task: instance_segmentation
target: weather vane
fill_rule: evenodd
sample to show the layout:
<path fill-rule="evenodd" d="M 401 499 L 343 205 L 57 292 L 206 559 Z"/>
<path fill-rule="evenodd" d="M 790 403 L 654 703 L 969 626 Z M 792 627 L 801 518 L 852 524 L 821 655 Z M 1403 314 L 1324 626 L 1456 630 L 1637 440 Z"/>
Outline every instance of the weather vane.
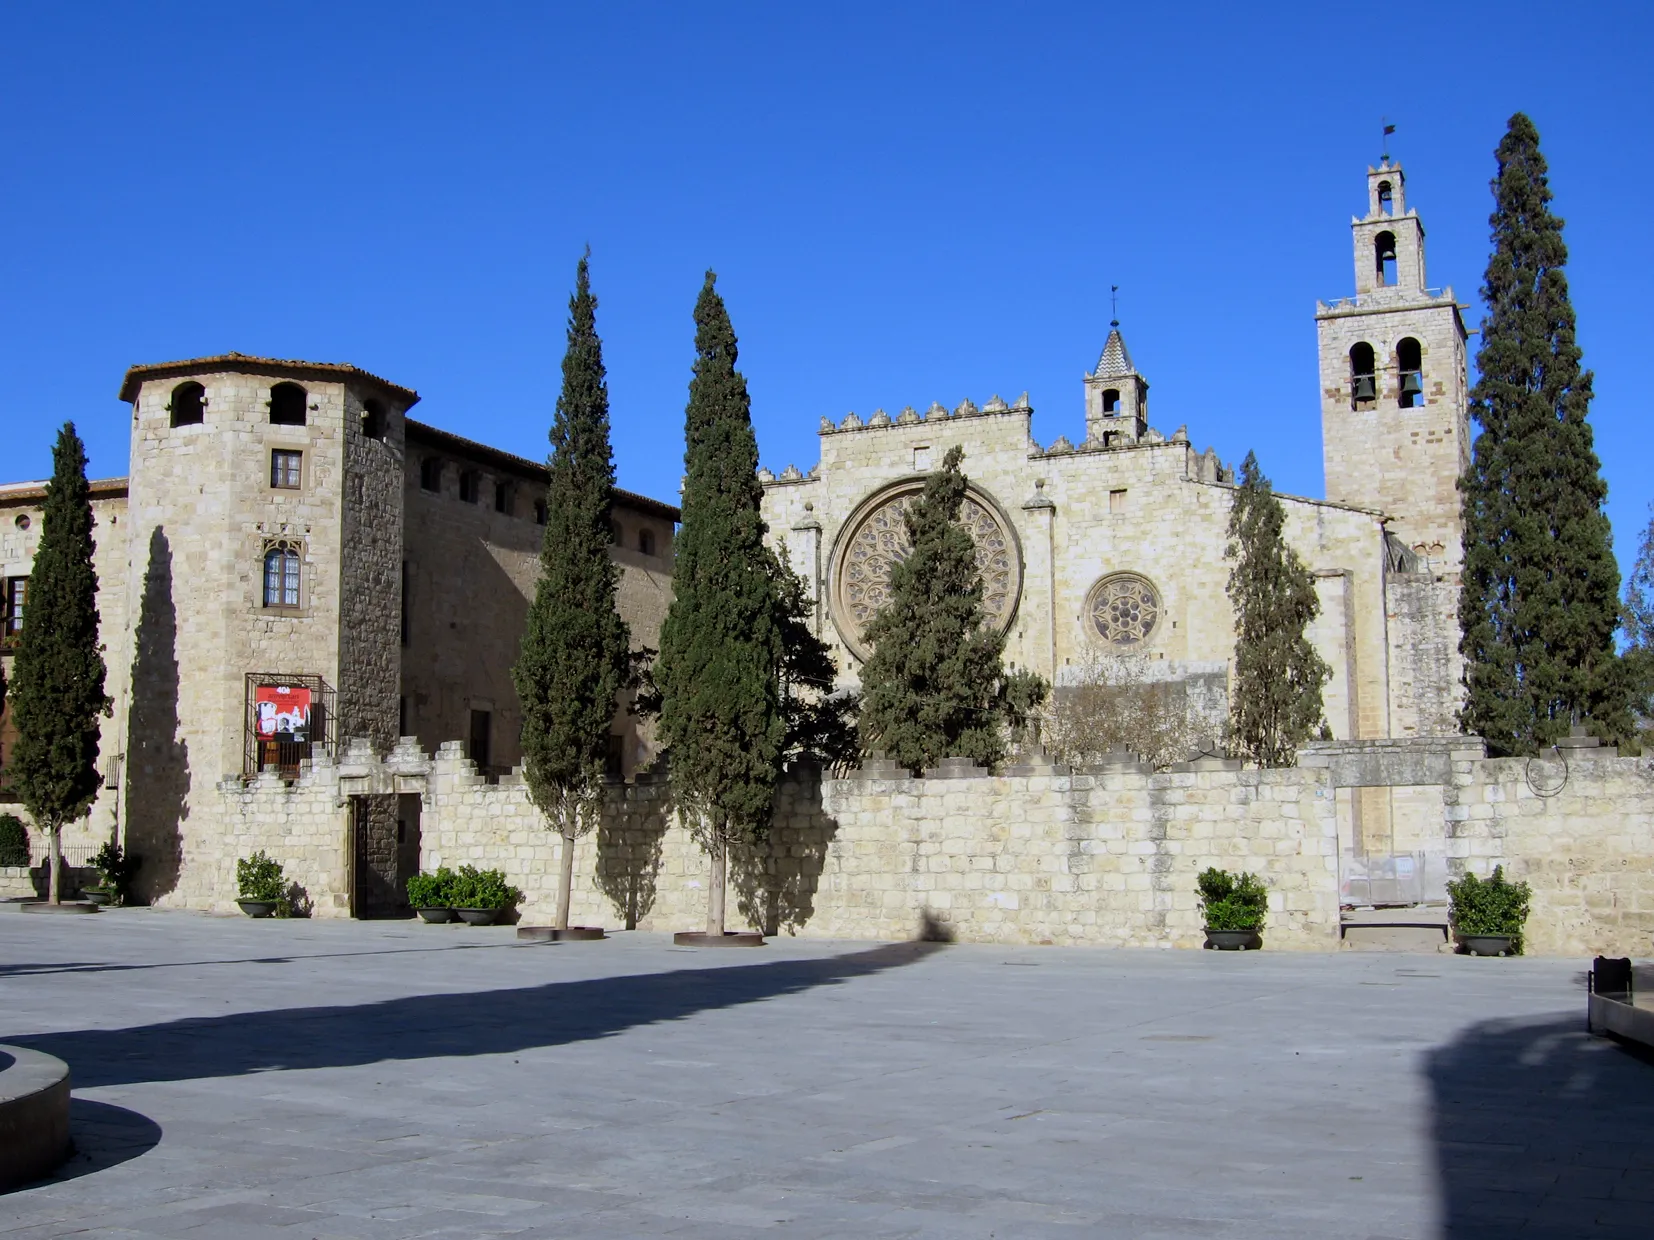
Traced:
<path fill-rule="evenodd" d="M 1111 285 L 1111 327 L 1119 327 L 1117 301 L 1118 285 Z"/>
<path fill-rule="evenodd" d="M 1381 118 L 1383 140 L 1381 145 L 1384 149 L 1381 157 L 1383 162 L 1388 162 L 1390 158 L 1388 149 L 1389 143 L 1387 139 L 1396 132 L 1396 125 L 1389 123 L 1387 117 Z"/>

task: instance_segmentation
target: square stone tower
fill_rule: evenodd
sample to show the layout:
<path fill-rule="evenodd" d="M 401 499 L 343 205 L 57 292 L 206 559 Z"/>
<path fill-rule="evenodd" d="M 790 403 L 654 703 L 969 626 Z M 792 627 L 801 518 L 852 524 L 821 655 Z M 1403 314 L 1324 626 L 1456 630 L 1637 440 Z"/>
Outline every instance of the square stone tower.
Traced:
<path fill-rule="evenodd" d="M 1326 493 L 1329 500 L 1381 510 L 1391 518 L 1390 531 L 1431 566 L 1456 572 L 1462 560 L 1461 503 L 1455 486 L 1469 460 L 1468 398 L 1465 327 L 1452 288 L 1430 289 L 1426 283 L 1423 227 L 1416 211 L 1406 207 L 1403 168 L 1386 160 L 1367 172 L 1368 211 L 1352 221 L 1356 296 L 1317 304 Z"/>

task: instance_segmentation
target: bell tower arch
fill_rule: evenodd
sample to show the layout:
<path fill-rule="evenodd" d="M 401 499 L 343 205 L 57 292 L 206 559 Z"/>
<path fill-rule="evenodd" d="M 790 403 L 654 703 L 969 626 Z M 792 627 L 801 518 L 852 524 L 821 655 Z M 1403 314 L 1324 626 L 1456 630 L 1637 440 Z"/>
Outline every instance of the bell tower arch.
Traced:
<path fill-rule="evenodd" d="M 1469 460 L 1468 395 L 1465 327 L 1452 289 L 1426 286 L 1423 225 L 1416 210 L 1408 207 L 1403 167 L 1386 159 L 1367 171 L 1367 212 L 1352 219 L 1355 295 L 1317 304 L 1325 484 L 1327 499 L 1380 510 L 1391 516 L 1390 530 L 1421 560 L 1435 569 L 1456 572 L 1463 558 L 1458 481 Z"/>

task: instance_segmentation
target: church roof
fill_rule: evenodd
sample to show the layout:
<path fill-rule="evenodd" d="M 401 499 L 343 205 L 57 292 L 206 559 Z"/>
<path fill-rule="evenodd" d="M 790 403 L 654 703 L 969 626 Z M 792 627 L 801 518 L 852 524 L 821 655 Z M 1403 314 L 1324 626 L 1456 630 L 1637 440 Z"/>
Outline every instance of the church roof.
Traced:
<path fill-rule="evenodd" d="M 1095 378 L 1121 377 L 1137 374 L 1117 324 L 1112 325 L 1094 373 Z"/>

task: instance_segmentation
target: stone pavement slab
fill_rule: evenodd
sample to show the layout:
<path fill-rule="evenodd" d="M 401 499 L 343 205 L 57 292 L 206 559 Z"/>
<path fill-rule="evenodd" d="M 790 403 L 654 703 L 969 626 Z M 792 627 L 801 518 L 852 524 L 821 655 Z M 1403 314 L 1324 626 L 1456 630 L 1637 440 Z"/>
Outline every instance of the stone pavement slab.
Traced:
<path fill-rule="evenodd" d="M 668 937 L 623 933 L 599 943 L 518 943 L 511 928 L 232 919 L 121 909 L 89 919 L 27 919 L 0 911 L 0 1038 L 64 1057 L 74 1073 L 77 1156 L 56 1180 L 0 1197 L 0 1237 L 605 1237 L 1297 1237 L 1648 1236 L 1654 1226 L 1654 1063 L 1584 1034 L 1583 961 L 1335 954 L 1169 952 L 778 940 L 753 953 L 675 948 Z"/>

